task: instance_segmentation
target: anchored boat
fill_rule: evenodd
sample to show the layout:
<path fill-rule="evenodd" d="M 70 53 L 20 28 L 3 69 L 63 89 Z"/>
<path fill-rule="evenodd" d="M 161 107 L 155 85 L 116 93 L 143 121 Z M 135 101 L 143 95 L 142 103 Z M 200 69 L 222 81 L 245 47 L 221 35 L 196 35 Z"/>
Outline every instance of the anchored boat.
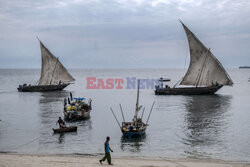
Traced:
<path fill-rule="evenodd" d="M 21 92 L 37 92 L 50 91 L 54 91 L 61 90 L 68 86 L 71 82 L 75 81 L 75 80 L 66 69 L 59 60 L 58 57 L 56 57 L 44 46 L 42 42 L 38 39 L 40 43 L 41 52 L 42 64 L 41 75 L 39 81 L 37 85 L 29 85 L 25 84 L 21 85 L 16 89 Z"/>
<path fill-rule="evenodd" d="M 190 30 L 181 22 L 187 36 L 188 41 L 189 45 L 190 55 L 190 64 L 188 69 L 184 77 L 181 81 L 179 85 L 183 85 L 181 86 L 171 88 L 167 85 L 163 86 L 164 85 L 156 85 L 155 95 L 194 95 L 209 94 L 213 94 L 221 88 L 226 85 L 232 86 L 233 82 L 230 77 L 225 70 L 222 65 L 218 60 L 212 53 Z"/>
<path fill-rule="evenodd" d="M 68 99 L 68 104 L 65 104 L 64 107 L 64 112 L 63 110 L 64 115 L 64 119 L 70 121 L 82 120 L 90 118 L 90 113 L 92 109 L 91 105 L 92 101 L 90 98 L 87 104 L 84 100 L 84 98 L 74 98 L 73 102 L 72 100 L 71 102 L 69 98 Z"/>
<path fill-rule="evenodd" d="M 124 137 L 130 138 L 143 137 L 145 134 L 146 129 L 148 125 L 148 123 L 152 110 L 153 110 L 154 102 L 153 103 L 148 117 L 146 122 L 145 124 L 142 120 L 144 114 L 145 108 L 144 106 L 143 111 L 141 117 L 138 116 L 139 111 L 142 109 L 142 106 L 139 105 L 139 92 L 140 80 L 138 80 L 137 98 L 136 104 L 135 113 L 133 120 L 130 122 L 126 122 L 124 116 L 121 104 L 120 105 L 120 109 L 122 114 L 123 120 L 122 125 L 120 125 L 119 121 L 118 121 L 116 116 L 114 113 L 112 108 L 110 108 L 112 113 L 116 120 L 122 132 Z"/>

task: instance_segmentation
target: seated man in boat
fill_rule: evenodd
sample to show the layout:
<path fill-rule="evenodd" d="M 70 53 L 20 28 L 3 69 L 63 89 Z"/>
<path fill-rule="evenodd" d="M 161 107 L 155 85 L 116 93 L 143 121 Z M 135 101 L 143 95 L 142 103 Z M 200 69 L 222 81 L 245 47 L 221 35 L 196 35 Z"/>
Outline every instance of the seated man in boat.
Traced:
<path fill-rule="evenodd" d="M 62 128 L 66 128 L 66 125 L 64 121 L 63 122 L 61 126 Z"/>
<path fill-rule="evenodd" d="M 61 118 L 60 116 L 58 120 L 56 123 L 57 124 L 58 122 L 59 126 L 60 130 L 61 128 L 65 128 L 66 127 L 65 123 Z"/>
<path fill-rule="evenodd" d="M 129 130 L 131 133 L 134 129 L 134 127 L 132 126 L 131 127 L 130 125 Z"/>

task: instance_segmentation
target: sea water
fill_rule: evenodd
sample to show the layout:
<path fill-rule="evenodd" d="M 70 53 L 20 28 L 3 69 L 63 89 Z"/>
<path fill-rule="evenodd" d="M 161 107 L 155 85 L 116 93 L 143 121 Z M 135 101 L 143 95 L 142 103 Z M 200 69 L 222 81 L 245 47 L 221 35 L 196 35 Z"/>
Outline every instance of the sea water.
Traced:
<path fill-rule="evenodd" d="M 97 155 L 104 152 L 104 143 L 106 136 L 110 136 L 110 146 L 114 151 L 113 156 L 136 156 L 178 158 L 212 159 L 233 160 L 250 161 L 250 82 L 247 81 L 250 76 L 250 69 L 229 69 L 227 70 L 234 83 L 233 87 L 229 87 L 225 86 L 214 95 L 190 96 L 175 95 L 163 96 L 154 95 L 154 90 L 150 87 L 147 89 L 141 89 L 139 103 L 146 107 L 143 120 L 146 121 L 151 106 L 154 100 L 155 105 L 151 115 L 145 137 L 141 139 L 124 139 L 118 125 L 109 109 L 112 107 L 120 123 L 122 120 L 119 104 L 122 105 L 126 121 L 131 121 L 134 115 L 137 89 L 126 89 L 126 77 L 135 77 L 138 79 L 156 79 L 162 77 L 171 79 L 170 85 L 174 85 L 185 74 L 185 70 L 177 69 L 79 69 L 68 70 L 76 80 L 75 83 L 69 86 L 64 91 L 50 92 L 17 92 L 18 85 L 23 83 L 32 84 L 36 84 L 40 76 L 40 69 L 0 69 L 0 152 L 7 152 L 28 153 L 43 154 L 92 154 Z M 57 128 L 56 122 L 59 116 L 63 117 L 63 100 L 68 97 L 70 92 L 76 97 L 85 97 L 87 102 L 90 97 L 92 100 L 92 108 L 91 117 L 89 120 L 74 122 L 66 122 L 67 126 L 75 125 L 78 126 L 78 131 L 73 133 L 57 134 L 53 134 L 52 128 Z M 122 89 L 88 89 L 87 84 L 87 77 L 93 77 L 105 81 L 108 79 L 123 79 Z"/>

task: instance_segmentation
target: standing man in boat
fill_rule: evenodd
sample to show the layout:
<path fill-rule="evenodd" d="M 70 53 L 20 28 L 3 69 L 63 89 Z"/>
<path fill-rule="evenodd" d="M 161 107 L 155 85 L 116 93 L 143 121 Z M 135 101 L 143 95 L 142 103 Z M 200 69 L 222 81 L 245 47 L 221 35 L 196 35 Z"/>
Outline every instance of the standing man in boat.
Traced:
<path fill-rule="evenodd" d="M 57 124 L 58 122 L 59 126 L 60 129 L 66 127 L 64 122 L 61 118 L 60 116 L 58 120 L 56 123 Z"/>
<path fill-rule="evenodd" d="M 73 101 L 73 97 L 71 91 L 70 93 L 70 97 L 71 101 Z"/>
<path fill-rule="evenodd" d="M 67 100 L 68 99 L 64 98 L 64 108 L 67 104 Z"/>
<path fill-rule="evenodd" d="M 110 137 L 108 136 L 106 139 L 106 140 L 104 144 L 105 156 L 100 160 L 99 161 L 102 165 L 102 161 L 105 161 L 107 159 L 109 165 L 113 165 L 111 162 L 111 158 L 110 151 L 113 152 L 113 151 L 109 146 Z"/>
<path fill-rule="evenodd" d="M 70 105 L 71 104 L 70 99 L 68 96 L 68 104 Z"/>

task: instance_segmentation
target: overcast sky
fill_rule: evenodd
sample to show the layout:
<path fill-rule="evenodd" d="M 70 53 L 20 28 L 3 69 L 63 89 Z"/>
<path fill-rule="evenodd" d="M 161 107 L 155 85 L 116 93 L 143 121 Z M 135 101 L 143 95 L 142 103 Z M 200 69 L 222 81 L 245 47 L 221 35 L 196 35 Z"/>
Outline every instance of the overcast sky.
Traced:
<path fill-rule="evenodd" d="M 128 0 L 8 0 L 0 0 L 0 68 L 40 68 L 41 64 L 40 49 L 39 43 L 35 36 L 38 36 L 45 45 L 53 54 L 59 58 L 66 68 L 181 68 L 188 67 L 188 59 L 185 67 L 185 58 L 189 56 L 187 39 L 183 29 L 178 19 L 182 20 L 213 53 L 226 68 L 235 67 L 242 65 L 250 65 L 250 0 Z"/>

